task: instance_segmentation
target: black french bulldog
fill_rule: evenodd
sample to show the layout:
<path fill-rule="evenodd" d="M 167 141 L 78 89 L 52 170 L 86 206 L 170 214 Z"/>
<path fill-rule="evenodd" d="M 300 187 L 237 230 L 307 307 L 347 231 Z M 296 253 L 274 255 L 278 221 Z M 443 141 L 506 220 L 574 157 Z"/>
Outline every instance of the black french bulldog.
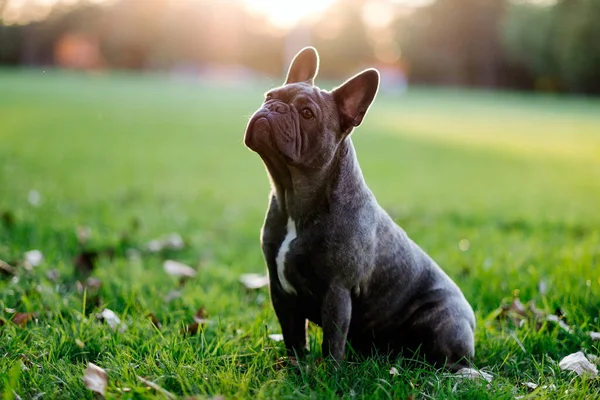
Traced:
<path fill-rule="evenodd" d="M 474 335 L 475 319 L 472 309 L 459 288 L 435 262 L 407 236 L 380 206 L 366 184 L 356 157 L 350 134 L 362 121 L 378 90 L 379 74 L 375 69 L 366 69 L 332 91 L 321 90 L 313 84 L 318 68 L 318 54 L 314 48 L 308 46 L 298 53 L 290 66 L 285 84 L 268 92 L 264 102 L 249 120 L 244 139 L 246 146 L 260 155 L 266 167 L 271 183 L 270 201 L 261 235 L 262 248 L 269 270 L 271 299 L 282 329 L 285 345 L 290 355 L 302 353 L 306 346 L 307 318 L 323 328 L 323 355 L 339 360 L 344 359 L 347 342 L 359 354 L 369 355 L 373 349 L 388 354 L 402 354 L 419 349 L 429 362 L 455 370 L 465 367 L 474 356 Z"/>

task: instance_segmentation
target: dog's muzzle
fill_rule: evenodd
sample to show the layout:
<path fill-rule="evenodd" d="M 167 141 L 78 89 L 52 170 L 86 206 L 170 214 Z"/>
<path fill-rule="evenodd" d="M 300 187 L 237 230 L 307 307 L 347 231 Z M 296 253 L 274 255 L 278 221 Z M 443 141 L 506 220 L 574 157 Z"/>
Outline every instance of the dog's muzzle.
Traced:
<path fill-rule="evenodd" d="M 248 124 L 245 134 L 244 142 L 247 147 L 257 152 L 263 149 L 273 146 L 273 129 L 270 121 L 282 116 L 280 114 L 287 114 L 290 110 L 288 105 L 279 101 L 270 101 L 262 105 L 264 106 L 254 114 Z"/>

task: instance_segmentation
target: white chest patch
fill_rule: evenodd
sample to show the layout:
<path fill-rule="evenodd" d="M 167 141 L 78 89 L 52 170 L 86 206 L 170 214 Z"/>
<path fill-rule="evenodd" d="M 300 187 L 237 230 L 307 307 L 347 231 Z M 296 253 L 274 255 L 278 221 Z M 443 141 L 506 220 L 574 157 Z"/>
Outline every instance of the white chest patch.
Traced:
<path fill-rule="evenodd" d="M 297 237 L 296 227 L 294 221 L 289 217 L 287 225 L 287 233 L 279 249 L 276 259 L 278 278 L 283 288 L 287 293 L 294 294 L 296 293 L 296 291 L 291 284 L 285 277 L 285 258 L 289 250 L 290 243 Z"/>

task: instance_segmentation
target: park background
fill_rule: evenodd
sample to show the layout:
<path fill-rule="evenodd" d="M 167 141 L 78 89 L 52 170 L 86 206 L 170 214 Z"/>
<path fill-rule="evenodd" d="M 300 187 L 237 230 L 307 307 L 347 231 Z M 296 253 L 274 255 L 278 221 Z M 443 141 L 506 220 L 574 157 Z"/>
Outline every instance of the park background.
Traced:
<path fill-rule="evenodd" d="M 306 0 L 302 1 L 236 0 L 0 0 L 0 355 L 0 393 L 7 398 L 95 398 L 82 379 L 89 362 L 103 368 L 108 375 L 107 398 L 159 398 L 166 393 L 147 384 L 152 382 L 171 396 L 243 398 L 481 398 L 550 397 L 587 398 L 600 396 L 598 383 L 560 368 L 560 359 L 579 350 L 591 360 L 600 355 L 596 332 L 600 331 L 600 98 L 600 0 Z M 310 324 L 310 358 L 298 367 L 289 364 L 277 336 L 280 330 L 261 276 L 266 273 L 258 239 L 270 186 L 259 157 L 242 146 L 246 123 L 270 87 L 281 84 L 292 56 L 305 45 L 315 45 L 322 59 L 317 85 L 329 89 L 363 68 L 377 67 L 383 76 L 380 91 L 364 123 L 352 135 L 366 180 L 384 208 L 458 283 L 477 315 L 475 366 L 492 374 L 493 380 L 464 380 L 406 360 L 373 359 L 336 368 L 315 362 L 320 355 L 320 330 Z"/>

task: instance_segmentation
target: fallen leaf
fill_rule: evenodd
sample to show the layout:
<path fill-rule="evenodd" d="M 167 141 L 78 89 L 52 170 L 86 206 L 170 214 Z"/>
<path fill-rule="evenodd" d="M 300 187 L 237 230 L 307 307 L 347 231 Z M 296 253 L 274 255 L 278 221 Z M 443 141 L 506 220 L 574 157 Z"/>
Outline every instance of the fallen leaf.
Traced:
<path fill-rule="evenodd" d="M 147 245 L 148 250 L 151 252 L 159 252 L 163 250 L 180 250 L 185 247 L 185 243 L 182 237 L 177 233 L 172 233 L 168 235 L 157 239 L 155 239 L 150 241 Z"/>
<path fill-rule="evenodd" d="M 546 317 L 546 320 L 552 322 L 557 323 L 559 327 L 560 327 L 564 330 L 569 333 L 572 333 L 572 329 L 562 320 L 556 315 L 551 314 Z"/>
<path fill-rule="evenodd" d="M 105 249 L 97 251 L 95 250 L 86 250 L 82 251 L 75 256 L 73 262 L 75 267 L 75 271 L 80 274 L 86 276 L 90 274 L 96 266 L 97 262 L 101 256 L 105 256 L 111 259 L 115 256 L 115 249 L 110 247 Z"/>
<path fill-rule="evenodd" d="M 538 385 L 532 382 L 524 382 L 523 385 L 524 386 L 532 390 L 533 390 L 537 389 Z"/>
<path fill-rule="evenodd" d="M 94 251 L 83 251 L 76 255 L 74 259 L 74 265 L 77 272 L 84 274 L 89 274 L 95 267 L 97 260 L 99 256 L 98 252 Z"/>
<path fill-rule="evenodd" d="M 573 353 L 563 358 L 559 363 L 559 367 L 563 370 L 570 370 L 576 372 L 580 376 L 586 376 L 592 378 L 598 377 L 598 371 L 596 366 L 589 361 L 586 357 L 583 352 L 579 351 L 580 352 Z"/>
<path fill-rule="evenodd" d="M 283 341 L 283 335 L 281 334 L 269 334 L 268 337 L 272 340 L 276 342 L 280 342 Z"/>
<path fill-rule="evenodd" d="M 535 306 L 535 302 L 531 301 L 528 308 L 532 315 L 538 319 L 542 320 L 546 317 L 546 313 L 542 310 L 538 308 Z"/>
<path fill-rule="evenodd" d="M 105 370 L 92 363 L 88 363 L 88 366 L 85 371 L 83 378 L 85 387 L 90 390 L 101 395 L 103 399 L 105 396 L 108 379 L 108 376 Z"/>
<path fill-rule="evenodd" d="M 16 269 L 7 263 L 1 260 L 0 261 L 0 275 L 7 277 L 15 276 L 16 274 Z"/>
<path fill-rule="evenodd" d="M 114 331 L 118 326 L 119 328 L 119 332 L 124 332 L 126 329 L 126 325 L 122 323 L 119 317 L 111 310 L 107 308 L 105 308 L 100 314 L 100 318 L 104 320 Z"/>
<path fill-rule="evenodd" d="M 200 307 L 196 312 L 193 318 L 196 323 L 203 324 L 212 323 L 212 321 L 208 319 L 207 320 L 208 314 L 205 309 L 205 307 Z"/>
<path fill-rule="evenodd" d="M 36 366 L 26 354 L 21 354 L 20 356 L 21 360 L 25 366 L 29 367 L 33 367 Z"/>
<path fill-rule="evenodd" d="M 399 376 L 399 372 L 397 368 L 395 367 L 391 367 L 390 371 L 389 369 L 389 374 L 392 376 Z"/>
<path fill-rule="evenodd" d="M 78 347 L 82 349 L 86 346 L 85 345 L 84 342 L 79 339 L 75 339 L 75 342 Z"/>
<path fill-rule="evenodd" d="M 538 284 L 538 289 L 539 293 L 543 296 L 547 293 L 547 284 L 545 280 L 543 279 L 541 279 Z"/>
<path fill-rule="evenodd" d="M 203 330 L 204 324 L 198 323 L 199 322 L 194 322 L 184 328 L 183 333 L 185 335 L 194 335 L 198 334 Z"/>
<path fill-rule="evenodd" d="M 181 297 L 182 293 L 180 290 L 171 290 L 165 297 L 165 301 L 168 303 L 180 297 Z"/>
<path fill-rule="evenodd" d="M 172 276 L 183 278 L 190 278 L 196 276 L 196 272 L 194 269 L 183 263 L 171 260 L 167 260 L 163 263 L 163 267 L 166 273 Z"/>
<path fill-rule="evenodd" d="M 162 327 L 162 325 L 155 315 L 151 313 L 149 313 L 146 317 L 150 319 L 152 323 L 157 329 L 161 329 Z"/>
<path fill-rule="evenodd" d="M 589 352 L 586 356 L 592 363 L 596 364 L 600 364 L 600 357 L 593 354 L 589 354 Z"/>
<path fill-rule="evenodd" d="M 258 289 L 267 286 L 269 283 L 269 277 L 265 275 L 262 275 L 254 273 L 246 274 L 241 275 L 240 280 L 245 287 L 249 289 Z"/>
<path fill-rule="evenodd" d="M 36 314 L 37 313 L 31 312 L 27 313 L 23 313 L 17 312 L 19 313 L 15 313 L 11 321 L 15 324 L 23 328 L 26 326 L 27 322 L 31 320 Z"/>
<path fill-rule="evenodd" d="M 600 332 L 595 332 L 591 331 L 593 332 L 589 332 L 591 338 L 595 341 L 599 341 L 600 339 Z"/>
<path fill-rule="evenodd" d="M 455 373 L 454 375 L 462 378 L 473 379 L 485 379 L 489 383 L 491 383 L 494 377 L 489 373 L 472 368 L 462 368 Z"/>
<path fill-rule="evenodd" d="M 43 260 L 43 255 L 41 251 L 37 250 L 31 250 L 24 253 L 24 257 L 26 262 L 33 267 L 40 265 Z"/>
<path fill-rule="evenodd" d="M 136 377 L 143 383 L 153 389 L 159 392 L 165 396 L 170 399 L 174 399 L 178 398 L 175 395 L 161 387 L 155 383 L 145 379 L 139 376 Z"/>

